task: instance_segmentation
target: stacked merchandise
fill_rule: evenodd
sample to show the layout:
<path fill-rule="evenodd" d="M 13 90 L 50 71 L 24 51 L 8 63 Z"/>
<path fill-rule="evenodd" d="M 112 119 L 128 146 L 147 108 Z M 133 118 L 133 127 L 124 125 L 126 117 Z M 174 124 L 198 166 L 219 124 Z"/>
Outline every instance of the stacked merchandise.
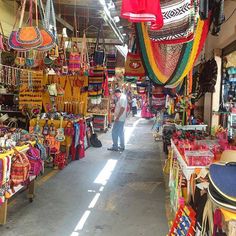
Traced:
<path fill-rule="evenodd" d="M 106 130 L 106 126 L 104 125 L 107 123 L 107 119 L 106 121 L 107 117 L 105 116 L 101 116 L 98 115 L 94 116 L 93 122 L 94 128 L 96 130 Z"/>
<path fill-rule="evenodd" d="M 151 92 L 151 106 L 153 109 L 154 110 L 160 110 L 164 108 L 165 106 L 166 99 L 165 95 L 163 91 L 163 87 L 158 86 L 154 86 L 153 84 Z"/>
<path fill-rule="evenodd" d="M 95 99 L 101 98 L 103 93 L 103 89 L 104 77 L 105 76 L 104 71 L 104 67 L 94 67 L 94 68 L 90 70 L 89 76 L 88 87 L 88 93 L 89 97 L 91 97 Z"/>
<path fill-rule="evenodd" d="M 107 54 L 106 58 L 107 62 L 106 64 L 108 73 L 108 77 L 111 78 L 114 76 L 115 76 L 116 59 L 116 54 Z"/>

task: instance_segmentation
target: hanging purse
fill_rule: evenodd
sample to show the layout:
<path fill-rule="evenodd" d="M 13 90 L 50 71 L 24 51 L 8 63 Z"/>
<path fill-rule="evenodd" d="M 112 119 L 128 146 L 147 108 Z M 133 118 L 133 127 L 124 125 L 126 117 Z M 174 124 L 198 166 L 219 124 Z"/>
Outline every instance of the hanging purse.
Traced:
<path fill-rule="evenodd" d="M 79 72 L 80 70 L 80 55 L 78 51 L 78 49 L 75 43 L 72 50 L 70 53 L 69 62 L 69 67 L 68 65 L 69 72 L 74 73 Z"/>
<path fill-rule="evenodd" d="M 127 56 L 125 64 L 125 76 L 145 76 L 145 71 L 142 62 L 140 54 L 138 54 L 128 53 Z"/>
<path fill-rule="evenodd" d="M 12 51 L 8 51 L 7 42 L 6 43 L 3 29 L 1 22 L 0 23 L 0 59 L 1 63 L 0 64 L 11 66 L 14 64 L 15 57 L 15 53 Z"/>
<path fill-rule="evenodd" d="M 34 67 L 34 62 L 35 64 L 34 57 L 34 53 L 32 49 L 31 51 L 29 51 L 28 55 L 25 60 L 25 62 L 26 66 L 30 68 Z"/>
<path fill-rule="evenodd" d="M 16 24 L 17 24 L 18 19 L 20 15 L 20 12 L 22 12 L 25 3 L 24 1 L 22 7 L 19 7 L 16 13 L 15 23 L 14 23 L 12 31 L 10 34 L 8 41 L 8 44 L 10 48 L 15 50 L 18 51 L 27 51 L 17 40 L 16 38 L 17 34 Z"/>
<path fill-rule="evenodd" d="M 49 56 L 48 54 L 44 59 L 43 61 L 45 66 L 50 67 L 52 66 L 54 62 Z"/>
<path fill-rule="evenodd" d="M 39 47 L 42 43 L 42 39 L 40 31 L 38 27 L 37 0 L 30 0 L 29 19 L 29 26 L 22 26 L 23 22 L 24 15 L 25 11 L 26 0 L 24 0 L 23 3 L 19 25 L 19 29 L 16 34 L 16 39 L 19 44 L 24 48 L 27 49 L 31 49 Z M 36 26 L 34 26 L 32 25 L 33 19 L 33 1 L 35 6 L 36 20 Z"/>
<path fill-rule="evenodd" d="M 26 64 L 25 53 L 23 52 L 19 52 L 18 51 L 17 56 L 15 59 L 15 65 L 20 67 L 24 67 Z"/>
<path fill-rule="evenodd" d="M 55 43 L 58 44 L 57 34 L 56 19 L 54 5 L 53 0 L 47 0 L 45 10 L 45 18 L 47 23 L 47 27 L 46 28 L 54 37 Z"/>
<path fill-rule="evenodd" d="M 94 61 L 95 65 L 103 65 L 105 60 L 105 42 L 103 29 L 103 25 L 101 22 L 101 25 L 98 31 L 97 39 L 95 47 L 94 56 Z M 99 46 L 99 42 L 100 34 L 102 33 L 103 44 L 103 48 L 100 48 Z"/>
<path fill-rule="evenodd" d="M 87 44 L 86 34 L 84 33 L 82 41 L 81 54 L 80 58 L 81 60 L 81 66 L 82 70 L 84 73 L 89 70 L 89 58 Z"/>

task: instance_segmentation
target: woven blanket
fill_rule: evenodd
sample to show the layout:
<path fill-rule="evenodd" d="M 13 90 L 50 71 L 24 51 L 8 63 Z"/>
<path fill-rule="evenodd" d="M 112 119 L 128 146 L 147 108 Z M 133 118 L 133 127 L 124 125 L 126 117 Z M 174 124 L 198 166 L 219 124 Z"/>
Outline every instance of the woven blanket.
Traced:
<path fill-rule="evenodd" d="M 104 81 L 104 77 L 99 77 L 91 76 L 93 77 L 89 76 L 89 84 L 102 84 Z"/>
<path fill-rule="evenodd" d="M 164 22 L 164 27 L 160 30 L 153 30 L 149 26 L 149 36 L 151 40 L 158 41 L 165 43 L 180 43 L 187 42 L 193 39 L 195 25 L 198 14 L 195 14 L 197 5 L 196 6 L 195 1 L 189 0 L 162 0 L 161 5 Z"/>

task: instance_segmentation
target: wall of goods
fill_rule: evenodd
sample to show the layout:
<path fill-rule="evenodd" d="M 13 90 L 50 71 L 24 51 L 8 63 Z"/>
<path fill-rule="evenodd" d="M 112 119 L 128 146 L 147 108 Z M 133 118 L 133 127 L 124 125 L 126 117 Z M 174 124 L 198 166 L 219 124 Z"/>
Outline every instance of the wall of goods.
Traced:
<path fill-rule="evenodd" d="M 45 9 L 41 0 L 23 0 L 21 5 L 17 10 L 15 23 L 9 37 L 5 36 L 0 18 L 0 224 L 6 224 L 7 206 L 7 200 L 23 188 L 29 188 L 29 199 L 33 201 L 34 191 L 34 179 L 43 173 L 45 168 L 52 168 L 62 170 L 70 161 L 79 160 L 86 156 L 85 150 L 91 145 L 90 139 L 94 131 L 93 128 L 106 131 L 109 123 L 109 109 L 110 105 L 109 96 L 108 79 L 115 76 L 116 56 L 116 50 L 106 52 L 104 47 L 97 44 L 94 51 L 90 51 L 87 45 L 85 33 L 80 43 L 75 36 L 71 41 L 58 34 L 56 24 L 53 0 L 47 0 Z"/>
<path fill-rule="evenodd" d="M 212 55 L 213 46 L 230 40 L 236 36 L 230 37 L 230 27 L 236 27 L 229 23 L 235 18 L 234 3 L 226 1 L 172 1 L 160 2 L 156 1 L 145 1 L 145 10 L 141 5 L 134 5 L 133 1 L 122 0 L 121 16 L 134 23 L 136 33 L 131 37 L 125 69 L 126 82 L 135 83 L 137 87 L 137 94 L 143 97 L 142 117 L 149 118 L 156 114 L 156 119 L 153 129 L 162 134 L 163 150 L 168 156 L 164 169 L 169 181 L 170 207 L 169 235 L 199 235 L 227 235 L 231 236 L 236 235 L 236 207 L 235 202 L 236 196 L 235 173 L 236 150 L 235 133 L 236 127 L 235 104 L 235 77 L 236 73 L 235 66 L 235 41 L 231 46 L 234 50 L 222 55 L 223 73 L 220 79 L 221 67 L 218 52 L 206 59 L 204 55 L 199 59 L 208 35 L 216 36 L 220 35 L 221 25 L 225 22 L 229 27 L 223 26 L 225 33 L 214 39 L 210 37 L 209 46 Z M 198 104 L 202 104 L 202 97 L 208 105 L 206 112 L 212 121 L 212 102 L 215 90 L 221 90 L 221 102 L 219 111 L 213 111 L 220 115 L 221 126 L 208 127 L 203 122 L 203 112 L 197 109 Z M 226 4 L 228 16 L 224 16 L 224 8 Z M 222 88 L 218 87 L 219 82 L 222 78 Z M 211 97 L 211 101 L 206 101 L 207 97 Z"/>

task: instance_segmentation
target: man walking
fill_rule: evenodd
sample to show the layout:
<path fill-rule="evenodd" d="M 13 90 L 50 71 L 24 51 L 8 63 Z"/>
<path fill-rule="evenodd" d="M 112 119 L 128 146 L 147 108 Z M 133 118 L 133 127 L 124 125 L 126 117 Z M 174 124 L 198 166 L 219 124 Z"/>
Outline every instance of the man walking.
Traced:
<path fill-rule="evenodd" d="M 117 99 L 117 101 L 114 114 L 115 118 L 113 127 L 112 132 L 113 147 L 107 149 L 110 151 L 124 151 L 125 147 L 124 136 L 124 125 L 127 115 L 126 113 L 127 109 L 127 99 L 125 94 L 121 93 L 121 91 L 120 89 L 116 89 L 115 91 L 115 95 Z M 120 146 L 118 146 L 118 137 L 120 141 Z"/>

